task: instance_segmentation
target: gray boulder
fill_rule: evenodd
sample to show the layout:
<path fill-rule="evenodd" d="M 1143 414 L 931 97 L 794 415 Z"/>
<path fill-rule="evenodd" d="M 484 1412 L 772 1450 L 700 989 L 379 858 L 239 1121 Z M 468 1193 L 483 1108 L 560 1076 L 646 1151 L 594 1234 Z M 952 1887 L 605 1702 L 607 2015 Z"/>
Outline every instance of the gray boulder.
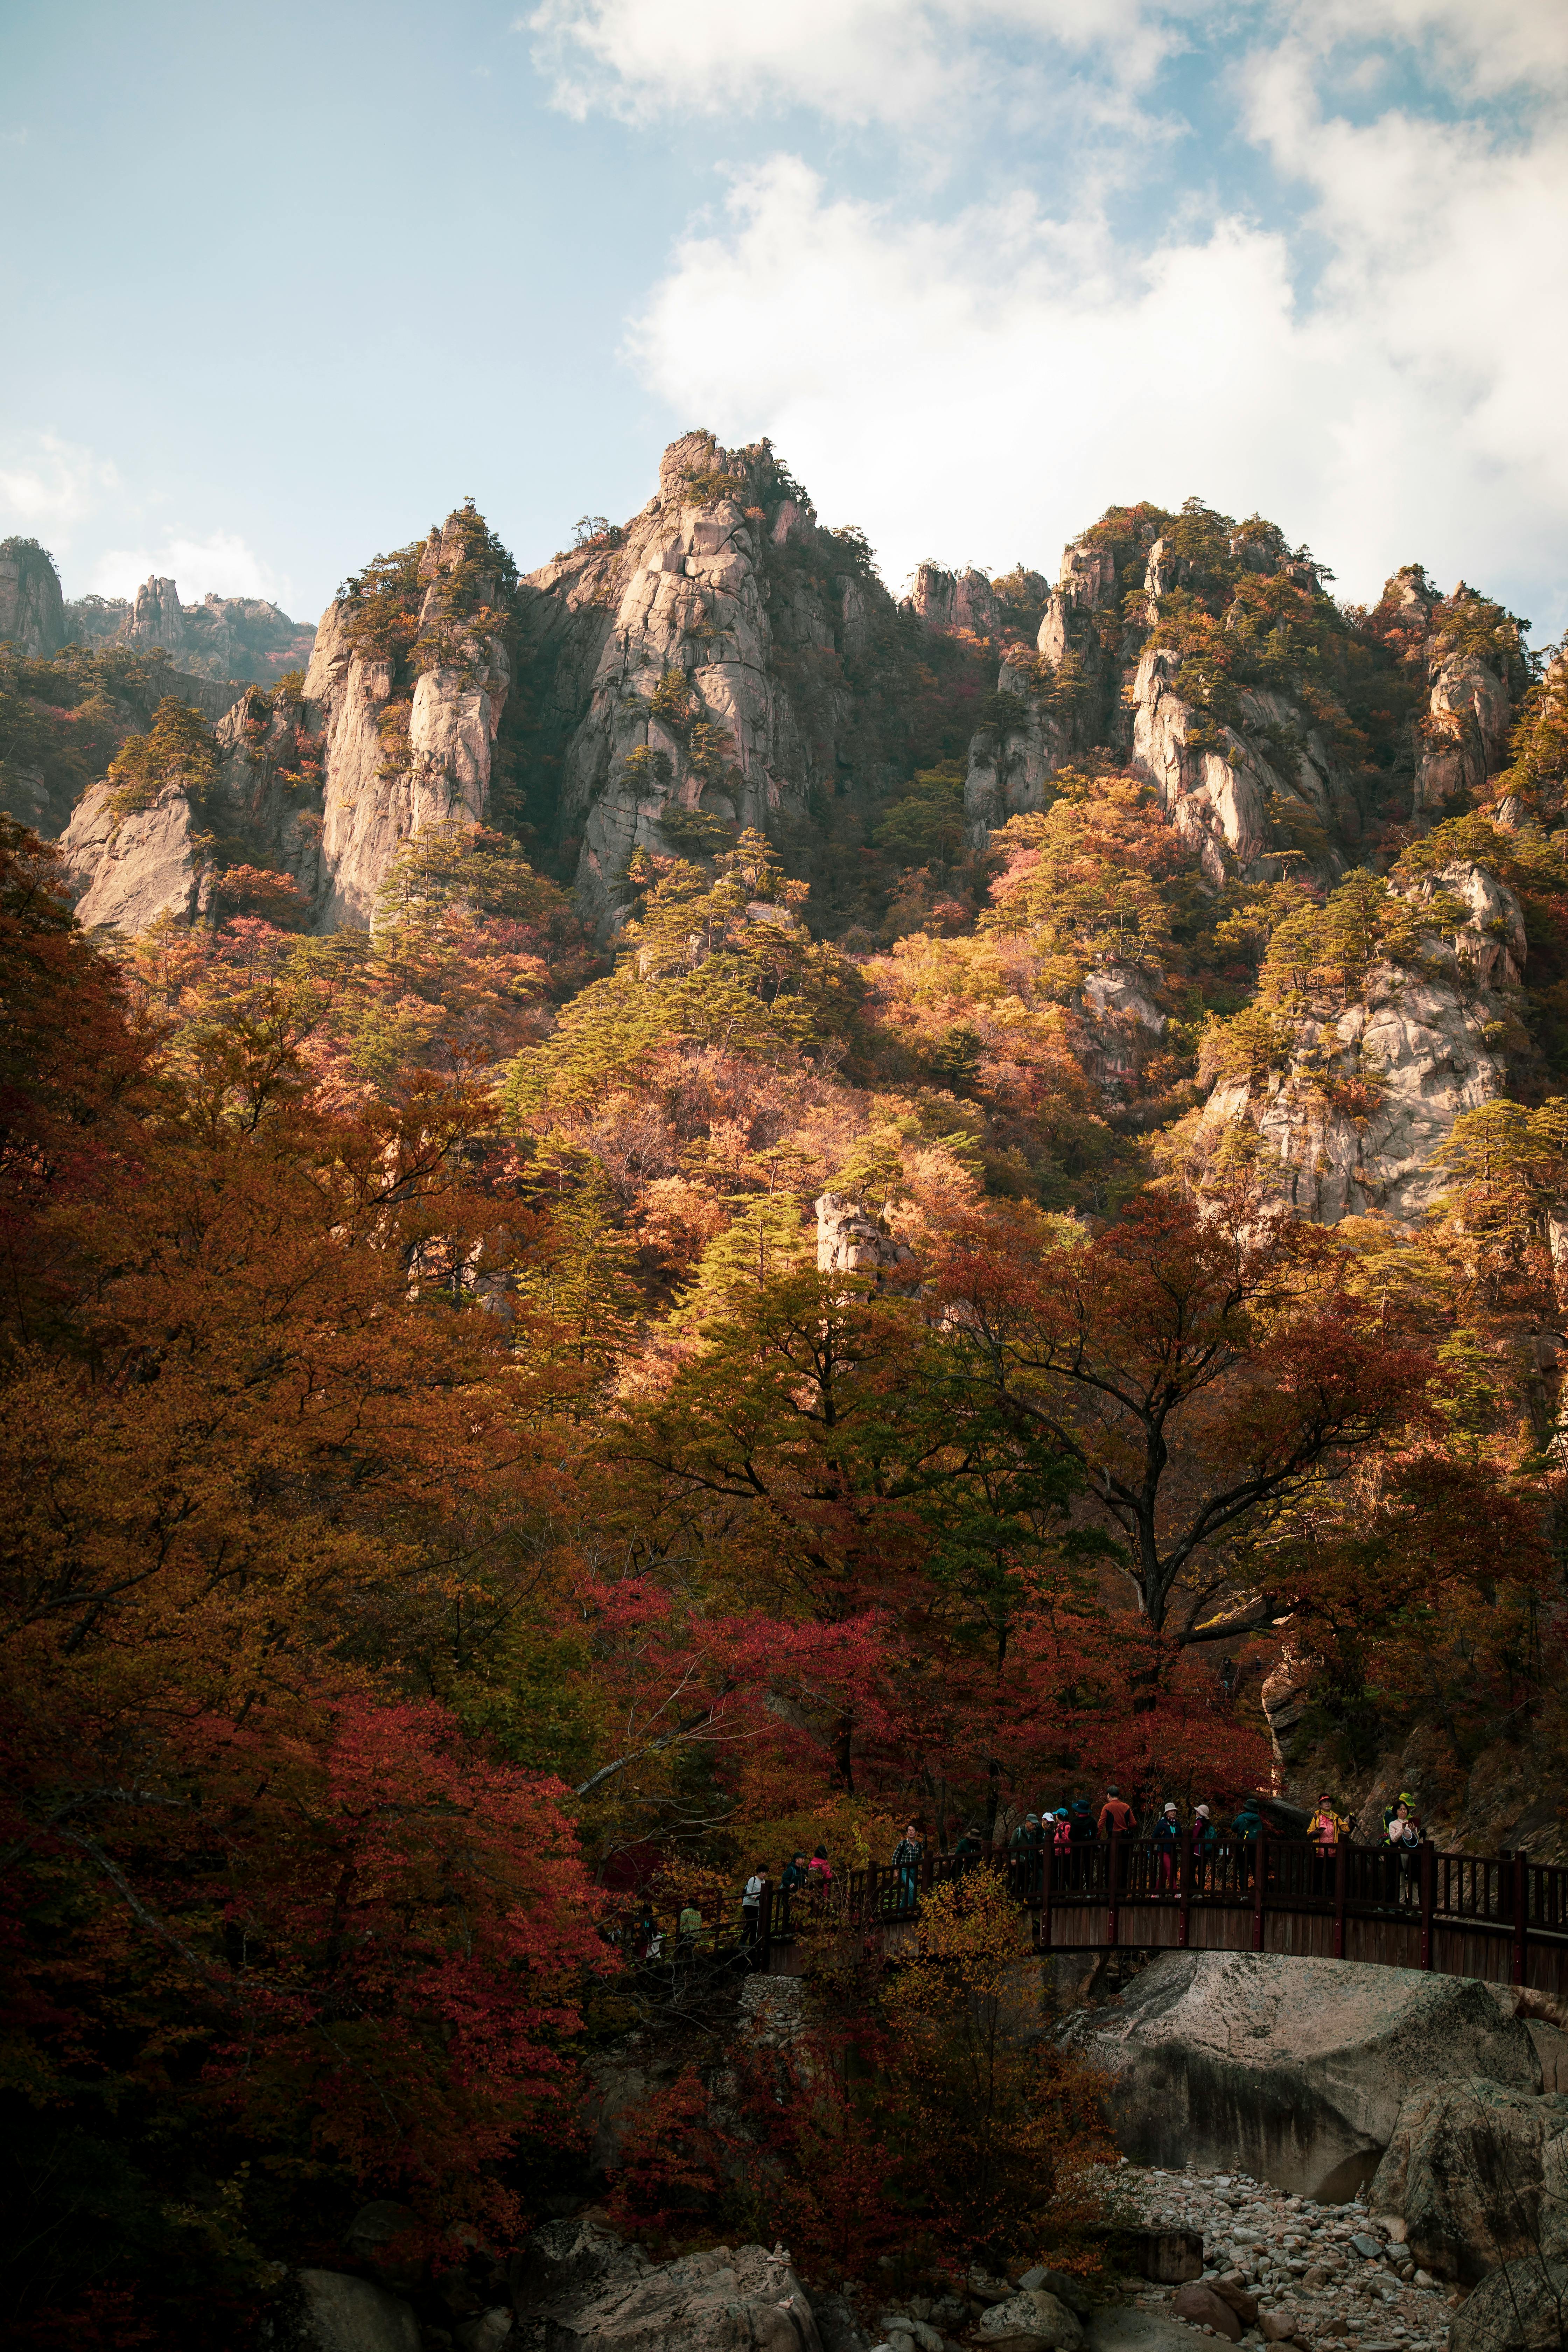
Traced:
<path fill-rule="evenodd" d="M 544 2307 L 546 2352 L 824 2352 L 810 2303 L 784 2257 L 752 2245 L 737 2251 L 718 2247 L 632 2274 L 622 2274 L 585 2304 Z"/>
<path fill-rule="evenodd" d="M 1448 2336 L 1448 2352 L 1559 2352 L 1568 2341 L 1568 2263 L 1531 2261 L 1506 2265 L 1491 2273 L 1467 2300 L 1454 2319 Z"/>
<path fill-rule="evenodd" d="M 1502 2015 L 1481 1982 L 1354 1963 L 1267 1955 L 1187 1952 L 1164 1954 L 1137 1976 L 1119 2009 L 1082 2013 L 1064 2037 L 1111 2078 L 1106 2106 L 1120 2146 L 1135 2161 L 1161 2167 L 1235 2169 L 1321 2201 L 1345 2200 L 1372 2178 L 1412 2092 L 1479 2077 L 1529 2095 L 1540 2092 L 1540 2063 L 1523 2023 Z"/>
<path fill-rule="evenodd" d="M 365 2279 L 322 2270 L 306 2269 L 298 2273 L 304 2305 L 300 2333 L 320 2352 L 421 2352 L 420 2328 L 410 2305 Z"/>
<path fill-rule="evenodd" d="M 1052 2294 L 1041 2287 L 1017 2293 L 986 2310 L 979 2322 L 978 2337 L 981 2344 L 1005 2346 L 1044 2347 L 1044 2352 L 1079 2352 L 1084 2334 L 1076 2316 Z"/>
<path fill-rule="evenodd" d="M 1405 2102 L 1368 2197 L 1373 2210 L 1403 2218 L 1412 2259 L 1436 2276 L 1474 2283 L 1494 2268 L 1537 2253 L 1568 2253 L 1568 2213 L 1561 2196 L 1568 2181 L 1568 2096 L 1555 2094 L 1537 2098 L 1488 2081 L 1472 2081 L 1417 2093 Z"/>

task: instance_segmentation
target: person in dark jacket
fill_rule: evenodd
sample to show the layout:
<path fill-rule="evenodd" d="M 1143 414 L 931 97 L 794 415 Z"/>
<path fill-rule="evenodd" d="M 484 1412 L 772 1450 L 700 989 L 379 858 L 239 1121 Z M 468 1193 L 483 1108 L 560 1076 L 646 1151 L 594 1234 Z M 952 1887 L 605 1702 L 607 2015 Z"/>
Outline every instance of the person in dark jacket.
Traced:
<path fill-rule="evenodd" d="M 954 1860 L 957 1875 L 963 1877 L 978 1865 L 984 1855 L 984 1847 L 978 1825 L 972 1822 L 965 1827 L 956 1843 L 954 1850 Z"/>
<path fill-rule="evenodd" d="M 1182 1832 L 1174 1801 L 1166 1801 L 1153 1832 L 1153 1842 L 1160 1858 L 1160 1875 L 1164 1891 L 1171 1891 L 1175 1885 Z"/>

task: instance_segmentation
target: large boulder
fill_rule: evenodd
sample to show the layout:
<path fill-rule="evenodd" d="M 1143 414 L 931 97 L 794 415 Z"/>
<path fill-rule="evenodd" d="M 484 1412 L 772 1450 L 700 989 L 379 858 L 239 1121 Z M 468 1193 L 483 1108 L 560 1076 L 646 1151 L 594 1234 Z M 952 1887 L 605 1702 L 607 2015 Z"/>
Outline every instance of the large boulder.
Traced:
<path fill-rule="evenodd" d="M 308 2268 L 298 2274 L 303 2303 L 300 2333 L 316 2352 L 421 2352 L 421 2331 L 412 2307 L 395 2295 L 361 2277 Z"/>
<path fill-rule="evenodd" d="M 626 2269 L 585 2303 L 559 2302 L 543 2306 L 546 2352 L 824 2352 L 809 2301 L 784 2257 L 752 2245 L 735 2251 L 720 2247 L 636 2273 Z"/>
<path fill-rule="evenodd" d="M 1568 2342 L 1568 2263 L 1531 2260 L 1501 2267 L 1490 2273 L 1468 2299 L 1453 2321 L 1448 2338 L 1448 2352 L 1559 2352 Z"/>
<path fill-rule="evenodd" d="M 1137 1976 L 1118 2009 L 1083 2013 L 1067 2031 L 1077 2048 L 1110 2077 L 1107 2108 L 1121 2147 L 1133 2160 L 1159 2167 L 1237 2169 L 1322 2202 L 1348 2200 L 1374 2172 L 1412 2092 L 1477 2078 L 1531 2095 L 1541 2090 L 1540 2064 L 1523 2022 L 1502 2015 L 1483 1983 L 1377 1966 L 1270 1955 L 1187 1952 L 1164 1954 Z"/>
<path fill-rule="evenodd" d="M 1368 2195 L 1373 2210 L 1403 2218 L 1411 2256 L 1436 2276 L 1474 2282 L 1495 2267 L 1537 2254 L 1568 2254 L 1568 2209 L 1562 2197 L 1568 2181 L 1568 2095 L 1534 2096 L 1489 2082 L 1473 2079 L 1418 2092 L 1405 2102 Z"/>

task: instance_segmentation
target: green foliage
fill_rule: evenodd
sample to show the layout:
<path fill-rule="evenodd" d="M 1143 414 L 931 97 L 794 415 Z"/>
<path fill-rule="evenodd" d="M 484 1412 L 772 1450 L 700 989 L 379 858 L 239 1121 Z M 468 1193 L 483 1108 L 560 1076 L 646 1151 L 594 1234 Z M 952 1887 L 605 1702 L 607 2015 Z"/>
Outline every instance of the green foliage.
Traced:
<path fill-rule="evenodd" d="M 963 799 L 966 770 L 963 762 L 952 760 L 918 772 L 898 791 L 889 811 L 872 835 L 877 846 L 909 866 L 952 866 L 957 862 L 964 847 Z"/>
<path fill-rule="evenodd" d="M 127 737 L 109 768 L 110 805 L 117 820 L 152 805 L 166 784 L 178 782 L 195 804 L 200 805 L 216 776 L 217 761 L 211 731 L 196 709 L 171 695 L 159 701 L 149 732 Z"/>

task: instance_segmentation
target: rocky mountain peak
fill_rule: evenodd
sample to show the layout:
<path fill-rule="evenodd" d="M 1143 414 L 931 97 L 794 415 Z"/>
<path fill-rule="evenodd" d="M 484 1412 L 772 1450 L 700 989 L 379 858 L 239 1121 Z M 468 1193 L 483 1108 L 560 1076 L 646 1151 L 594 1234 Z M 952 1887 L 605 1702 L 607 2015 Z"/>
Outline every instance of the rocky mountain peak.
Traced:
<path fill-rule="evenodd" d="M 9 641 L 26 655 L 47 658 L 66 642 L 65 614 L 60 583 L 51 557 L 34 539 L 14 536 L 0 541 L 0 641 Z"/>

